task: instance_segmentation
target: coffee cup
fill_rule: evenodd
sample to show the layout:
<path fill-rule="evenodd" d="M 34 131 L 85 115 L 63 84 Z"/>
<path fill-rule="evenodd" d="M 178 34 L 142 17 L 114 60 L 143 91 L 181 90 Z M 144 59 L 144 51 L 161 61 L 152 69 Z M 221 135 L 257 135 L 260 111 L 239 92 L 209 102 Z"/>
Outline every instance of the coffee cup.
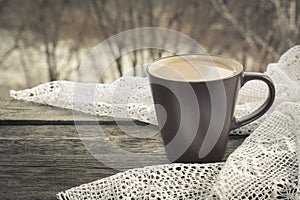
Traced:
<path fill-rule="evenodd" d="M 191 54 L 189 55 L 179 55 L 162 58 L 148 65 L 146 70 L 148 74 L 159 127 L 168 159 L 172 162 L 193 163 L 216 162 L 222 159 L 226 150 L 229 132 L 234 129 L 245 125 L 252 122 L 266 113 L 273 104 L 275 96 L 275 88 L 271 79 L 266 74 L 251 72 L 243 72 L 243 65 L 231 58 L 217 55 Z M 245 83 L 255 79 L 265 82 L 268 87 L 268 96 L 263 104 L 255 111 L 241 118 L 237 119 L 234 115 L 234 110 L 236 105 L 238 94 L 240 89 Z"/>

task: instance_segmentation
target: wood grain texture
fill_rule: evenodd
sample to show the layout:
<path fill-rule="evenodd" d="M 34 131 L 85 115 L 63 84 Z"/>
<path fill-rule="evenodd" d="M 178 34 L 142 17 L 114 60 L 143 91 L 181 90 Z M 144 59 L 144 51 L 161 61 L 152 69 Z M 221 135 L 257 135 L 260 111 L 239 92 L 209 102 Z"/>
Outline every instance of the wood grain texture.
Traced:
<path fill-rule="evenodd" d="M 168 163 L 162 144 L 160 135 L 156 126 L 150 125 L 143 123 L 134 123 L 127 121 L 119 121 L 115 122 L 112 118 L 99 118 L 93 121 L 84 117 L 77 127 L 69 123 L 72 119 L 72 111 L 24 102 L 0 100 L 0 117 L 2 121 L 0 128 L 0 199 L 55 199 L 55 194 L 63 190 L 85 183 L 109 176 L 128 169 L 134 164 L 138 167 L 156 164 L 161 164 Z M 241 136 L 230 136 L 226 155 L 224 159 L 241 144 L 245 137 Z M 136 157 L 126 157 L 115 152 L 110 148 L 106 148 L 105 144 L 110 144 L 133 155 L 142 154 L 143 158 L 136 162 Z M 21 120 L 26 120 L 27 124 L 19 124 Z M 52 121 L 56 121 L 61 122 L 56 124 L 48 123 Z M 102 122 L 113 122 L 111 123 L 100 123 Z M 114 166 L 114 169 L 108 166 Z"/>
<path fill-rule="evenodd" d="M 30 102 L 10 99 L 0 99 L 0 120 L 3 121 L 19 121 L 17 120 L 24 121 L 54 121 L 58 122 L 60 121 L 65 123 L 69 121 L 74 121 L 74 116 L 72 110 L 58 108 L 56 107 Z M 114 121 L 113 117 L 96 117 L 92 115 L 76 112 L 76 120 L 91 121 Z"/>

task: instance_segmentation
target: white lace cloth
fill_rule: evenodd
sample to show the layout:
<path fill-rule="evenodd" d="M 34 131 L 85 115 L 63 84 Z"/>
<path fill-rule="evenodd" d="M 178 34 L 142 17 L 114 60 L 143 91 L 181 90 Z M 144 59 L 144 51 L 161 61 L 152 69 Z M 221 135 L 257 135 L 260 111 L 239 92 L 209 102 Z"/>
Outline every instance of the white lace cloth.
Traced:
<path fill-rule="evenodd" d="M 58 199 L 184 199 L 298 199 L 299 189 L 299 172 L 300 132 L 300 46 L 295 46 L 282 55 L 278 63 L 269 64 L 265 73 L 271 77 L 276 86 L 276 97 L 275 102 L 271 110 L 261 118 L 250 124 L 231 132 L 231 134 L 251 134 L 229 157 L 225 163 L 203 164 L 172 164 L 152 166 L 129 170 L 97 181 L 72 188 L 58 194 Z M 65 108 L 77 110 L 96 115 L 135 119 L 153 124 L 157 124 L 149 84 L 147 78 L 135 77 L 123 77 L 110 84 L 93 84 L 59 81 L 42 84 L 34 88 L 20 91 L 11 91 L 11 96 L 16 99 L 20 99 Z M 235 112 L 238 117 L 251 112 L 263 102 L 268 89 L 258 81 L 251 81 L 244 86 L 240 93 L 237 107 Z"/>

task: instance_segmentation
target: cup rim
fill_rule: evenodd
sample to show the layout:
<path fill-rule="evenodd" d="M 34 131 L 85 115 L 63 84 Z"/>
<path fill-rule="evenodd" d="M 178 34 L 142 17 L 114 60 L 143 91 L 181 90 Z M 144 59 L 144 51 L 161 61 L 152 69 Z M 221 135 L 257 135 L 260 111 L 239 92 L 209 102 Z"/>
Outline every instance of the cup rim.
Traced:
<path fill-rule="evenodd" d="M 194 53 L 190 54 L 179 54 L 163 57 L 157 59 L 147 65 L 146 70 L 147 74 L 159 79 L 169 81 L 177 82 L 194 83 L 209 82 L 226 80 L 234 77 L 237 76 L 242 73 L 244 68 L 242 64 L 233 58 L 222 55 L 212 54 L 203 54 Z M 196 56 L 209 57 L 212 61 L 214 57 L 215 58 L 220 58 L 228 61 L 233 63 L 237 66 L 238 66 L 237 72 L 229 76 L 228 76 L 221 78 L 214 79 L 208 80 L 191 81 L 183 80 L 178 80 L 165 78 L 158 76 L 157 76 L 150 72 L 150 69 L 151 65 L 152 65 L 159 62 L 160 61 L 172 58 L 179 57 L 187 57 L 189 56 Z"/>

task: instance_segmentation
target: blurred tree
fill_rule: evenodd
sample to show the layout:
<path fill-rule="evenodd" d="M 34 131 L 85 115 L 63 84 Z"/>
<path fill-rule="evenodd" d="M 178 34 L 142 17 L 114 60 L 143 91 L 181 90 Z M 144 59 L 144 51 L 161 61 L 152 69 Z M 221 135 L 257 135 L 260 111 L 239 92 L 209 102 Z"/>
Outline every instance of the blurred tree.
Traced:
<path fill-rule="evenodd" d="M 253 65 L 254 70 L 261 71 L 265 68 L 266 63 L 274 61 L 279 58 L 280 54 L 290 47 L 298 43 L 300 38 L 299 32 L 300 20 L 300 14 L 299 9 L 300 5 L 300 1 L 296 0 L 286 1 L 273 0 L 253 1 L 235 1 L 211 0 L 212 4 L 215 9 L 224 19 L 228 21 L 233 29 L 239 33 L 246 42 L 249 48 L 245 48 L 243 51 L 244 56 L 248 54 L 257 59 Z"/>
<path fill-rule="evenodd" d="M 300 41 L 300 0 L 283 1 L 279 0 L 256 0 L 250 1 L 228 0 L 216 0 L 208 1 L 190 0 L 186 1 L 174 0 L 170 1 L 148 0 L 133 1 L 129 0 L 29 0 L 25 1 L 11 0 L 0 0 L 0 34 L 3 40 L 0 49 L 0 71 L 8 77 L 10 73 L 19 73 L 19 79 L 13 80 L 22 86 L 18 88 L 30 87 L 42 82 L 64 79 L 73 81 L 83 59 L 96 44 L 116 34 L 129 29 L 141 27 L 159 27 L 168 28 L 182 32 L 196 40 L 211 53 L 230 56 L 242 62 L 248 71 L 263 71 L 268 63 L 275 62 L 283 52 Z M 144 71 L 136 67 L 168 54 L 169 53 L 156 49 L 148 49 L 144 50 L 137 50 L 121 56 L 114 63 L 108 76 L 99 81 L 103 82 L 110 81 L 126 73 L 129 64 L 133 68 L 133 75 L 144 75 Z M 109 52 L 113 54 L 120 53 L 127 41 L 116 46 L 111 45 Z M 8 78 L 1 74 L 2 84 L 8 84 Z M 168 37 L 156 35 L 155 37 L 163 41 L 168 41 Z M 142 37 L 137 39 L 132 37 L 130 41 L 146 39 Z M 10 84 L 14 84 L 10 79 Z"/>

